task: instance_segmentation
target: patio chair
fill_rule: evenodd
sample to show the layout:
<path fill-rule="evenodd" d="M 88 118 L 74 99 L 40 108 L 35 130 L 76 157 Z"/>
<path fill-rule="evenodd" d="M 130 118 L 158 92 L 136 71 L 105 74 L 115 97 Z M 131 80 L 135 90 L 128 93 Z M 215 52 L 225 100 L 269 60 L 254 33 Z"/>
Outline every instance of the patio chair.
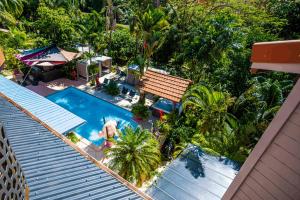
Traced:
<path fill-rule="evenodd" d="M 129 95 L 132 99 L 136 94 L 136 91 L 132 90 L 130 90 Z"/>
<path fill-rule="evenodd" d="M 128 88 L 124 87 L 123 87 L 121 92 L 123 96 L 124 95 L 125 96 L 128 92 Z"/>
<path fill-rule="evenodd" d="M 104 85 L 108 85 L 110 81 L 109 79 L 105 78 L 103 82 Z"/>

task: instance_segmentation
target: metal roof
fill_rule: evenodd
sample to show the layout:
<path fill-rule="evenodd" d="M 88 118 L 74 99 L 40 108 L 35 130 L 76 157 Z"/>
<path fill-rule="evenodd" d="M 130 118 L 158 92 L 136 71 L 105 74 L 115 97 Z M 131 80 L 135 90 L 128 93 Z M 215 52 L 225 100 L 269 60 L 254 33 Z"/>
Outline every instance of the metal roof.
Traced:
<path fill-rule="evenodd" d="M 0 75 L 0 92 L 5 96 L 11 100 L 23 109 L 30 113 L 48 126 L 59 133 L 62 134 L 73 129 L 78 126 L 86 122 L 86 121 L 63 108 L 47 99 L 32 91 L 15 83 L 12 81 L 7 79 Z"/>
<path fill-rule="evenodd" d="M 5 130 L 10 143 L 22 168 L 30 190 L 30 200 L 47 199 L 55 200 L 62 199 L 81 200 L 102 199 L 142 199 L 139 195 L 120 182 L 120 181 L 88 160 L 60 139 L 54 135 L 46 128 L 10 103 L 4 98 L 0 96 L 0 120 L 4 125 Z"/>
<path fill-rule="evenodd" d="M 220 159 L 218 157 L 212 156 L 207 154 L 198 147 L 190 144 L 180 155 L 180 156 L 171 163 L 155 183 L 148 189 L 147 193 L 155 200 L 210 200 L 221 199 L 227 189 L 234 178 L 239 169 L 239 165 L 233 161 L 226 158 Z"/>

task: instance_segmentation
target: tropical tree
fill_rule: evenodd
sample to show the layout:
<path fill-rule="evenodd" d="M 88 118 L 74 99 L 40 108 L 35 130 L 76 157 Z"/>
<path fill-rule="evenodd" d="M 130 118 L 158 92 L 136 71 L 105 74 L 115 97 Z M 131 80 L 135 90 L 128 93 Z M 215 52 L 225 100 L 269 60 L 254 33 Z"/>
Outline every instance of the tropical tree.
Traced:
<path fill-rule="evenodd" d="M 7 23 L 15 23 L 15 17 L 17 17 L 22 13 L 23 9 L 23 4 L 26 2 L 23 0 L 1 0 L 0 3 L 0 24 Z"/>
<path fill-rule="evenodd" d="M 61 7 L 53 9 L 49 8 L 45 4 L 41 3 L 37 10 L 37 17 L 38 17 L 36 21 L 34 21 L 33 26 L 36 32 L 40 35 L 47 39 L 51 42 L 64 47 L 71 47 L 79 41 L 79 34 L 74 23 L 71 17 L 67 14 L 65 9 Z"/>
<path fill-rule="evenodd" d="M 44 0 L 45 3 L 52 8 L 63 7 L 68 10 L 75 10 L 80 8 L 81 7 L 85 7 L 86 3 L 86 0 Z"/>
<path fill-rule="evenodd" d="M 138 48 L 138 43 L 141 39 L 143 42 L 142 49 L 142 53 L 146 61 L 144 66 L 140 66 L 141 75 L 143 75 L 145 70 L 144 67 L 148 68 L 150 65 L 150 60 L 153 54 L 156 50 L 160 48 L 163 43 L 166 36 L 166 33 L 169 28 L 170 24 L 167 20 L 167 17 L 162 9 L 158 8 L 148 8 L 144 13 L 136 11 L 135 15 L 131 17 L 130 24 L 130 29 L 132 33 L 136 36 L 136 48 Z"/>
<path fill-rule="evenodd" d="M 134 130 L 130 128 L 126 128 L 124 133 L 120 133 L 119 139 L 116 141 L 115 145 L 111 148 L 106 150 L 106 156 L 111 159 L 108 164 L 109 167 L 127 180 L 137 184 L 140 187 L 144 181 L 149 179 L 152 175 L 154 171 L 158 166 L 160 162 L 160 156 L 159 145 L 155 138 L 147 130 L 138 128 Z"/>
<path fill-rule="evenodd" d="M 111 0 L 107 0 L 106 13 L 106 31 L 109 32 L 109 43 L 108 41 L 109 53 L 111 49 L 112 33 L 115 28 L 116 24 L 115 12 L 115 8 L 113 4 L 113 1 Z"/>
<path fill-rule="evenodd" d="M 200 133 L 205 134 L 211 134 L 223 131 L 226 122 L 233 117 L 233 116 L 228 113 L 229 106 L 233 104 L 234 99 L 230 97 L 228 93 L 223 92 L 215 91 L 209 87 L 203 84 L 199 84 L 194 86 L 184 95 L 183 100 L 183 108 L 188 120 L 196 120 L 197 127 Z"/>
<path fill-rule="evenodd" d="M 238 97 L 233 107 L 233 114 L 239 119 L 240 123 L 239 130 L 239 134 L 244 137 L 244 145 L 248 146 L 249 148 L 253 148 L 259 139 L 261 135 L 267 127 L 279 109 L 282 104 L 284 100 L 284 94 L 291 89 L 293 85 L 293 81 L 285 80 L 281 81 L 269 79 L 261 76 L 253 78 L 251 87 Z"/>
<path fill-rule="evenodd" d="M 79 31 L 81 35 L 80 40 L 81 43 L 85 44 L 89 44 L 96 52 L 102 49 L 104 41 L 103 33 L 105 23 L 105 19 L 100 12 L 94 10 L 90 13 L 85 13 L 81 15 L 80 16 L 78 20 L 77 26 Z"/>

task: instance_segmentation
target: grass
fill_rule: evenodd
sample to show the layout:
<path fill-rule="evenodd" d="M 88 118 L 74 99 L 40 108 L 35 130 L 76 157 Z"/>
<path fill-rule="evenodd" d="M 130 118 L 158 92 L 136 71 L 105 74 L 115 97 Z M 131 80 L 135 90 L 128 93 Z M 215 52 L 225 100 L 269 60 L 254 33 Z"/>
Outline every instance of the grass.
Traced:
<path fill-rule="evenodd" d="M 70 139 L 73 143 L 77 144 L 76 143 L 80 141 L 80 140 L 76 135 L 74 132 L 71 132 L 66 135 L 68 139 Z"/>

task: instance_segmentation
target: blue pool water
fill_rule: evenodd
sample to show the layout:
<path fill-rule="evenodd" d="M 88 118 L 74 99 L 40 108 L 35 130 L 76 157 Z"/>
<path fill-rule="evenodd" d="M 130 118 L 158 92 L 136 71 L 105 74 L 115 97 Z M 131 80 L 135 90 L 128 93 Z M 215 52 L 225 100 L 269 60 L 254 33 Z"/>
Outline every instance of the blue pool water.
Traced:
<path fill-rule="evenodd" d="M 105 101 L 93 96 L 73 87 L 70 87 L 66 89 L 48 96 L 47 98 L 51 101 L 70 111 L 71 112 L 87 121 L 88 122 L 76 128 L 74 131 L 83 137 L 90 141 L 97 146 L 100 146 L 104 142 L 104 138 L 99 138 L 98 133 L 102 130 L 104 123 L 104 117 L 106 121 L 114 120 L 120 123 L 119 128 L 122 131 L 125 127 L 130 126 L 135 129 L 138 126 L 136 122 L 132 120 L 133 115 L 132 113 L 122 108 Z"/>
<path fill-rule="evenodd" d="M 156 103 L 152 105 L 152 107 L 163 111 L 167 113 L 171 113 L 174 109 L 174 105 L 172 101 L 162 98 L 160 99 L 156 102 Z"/>

